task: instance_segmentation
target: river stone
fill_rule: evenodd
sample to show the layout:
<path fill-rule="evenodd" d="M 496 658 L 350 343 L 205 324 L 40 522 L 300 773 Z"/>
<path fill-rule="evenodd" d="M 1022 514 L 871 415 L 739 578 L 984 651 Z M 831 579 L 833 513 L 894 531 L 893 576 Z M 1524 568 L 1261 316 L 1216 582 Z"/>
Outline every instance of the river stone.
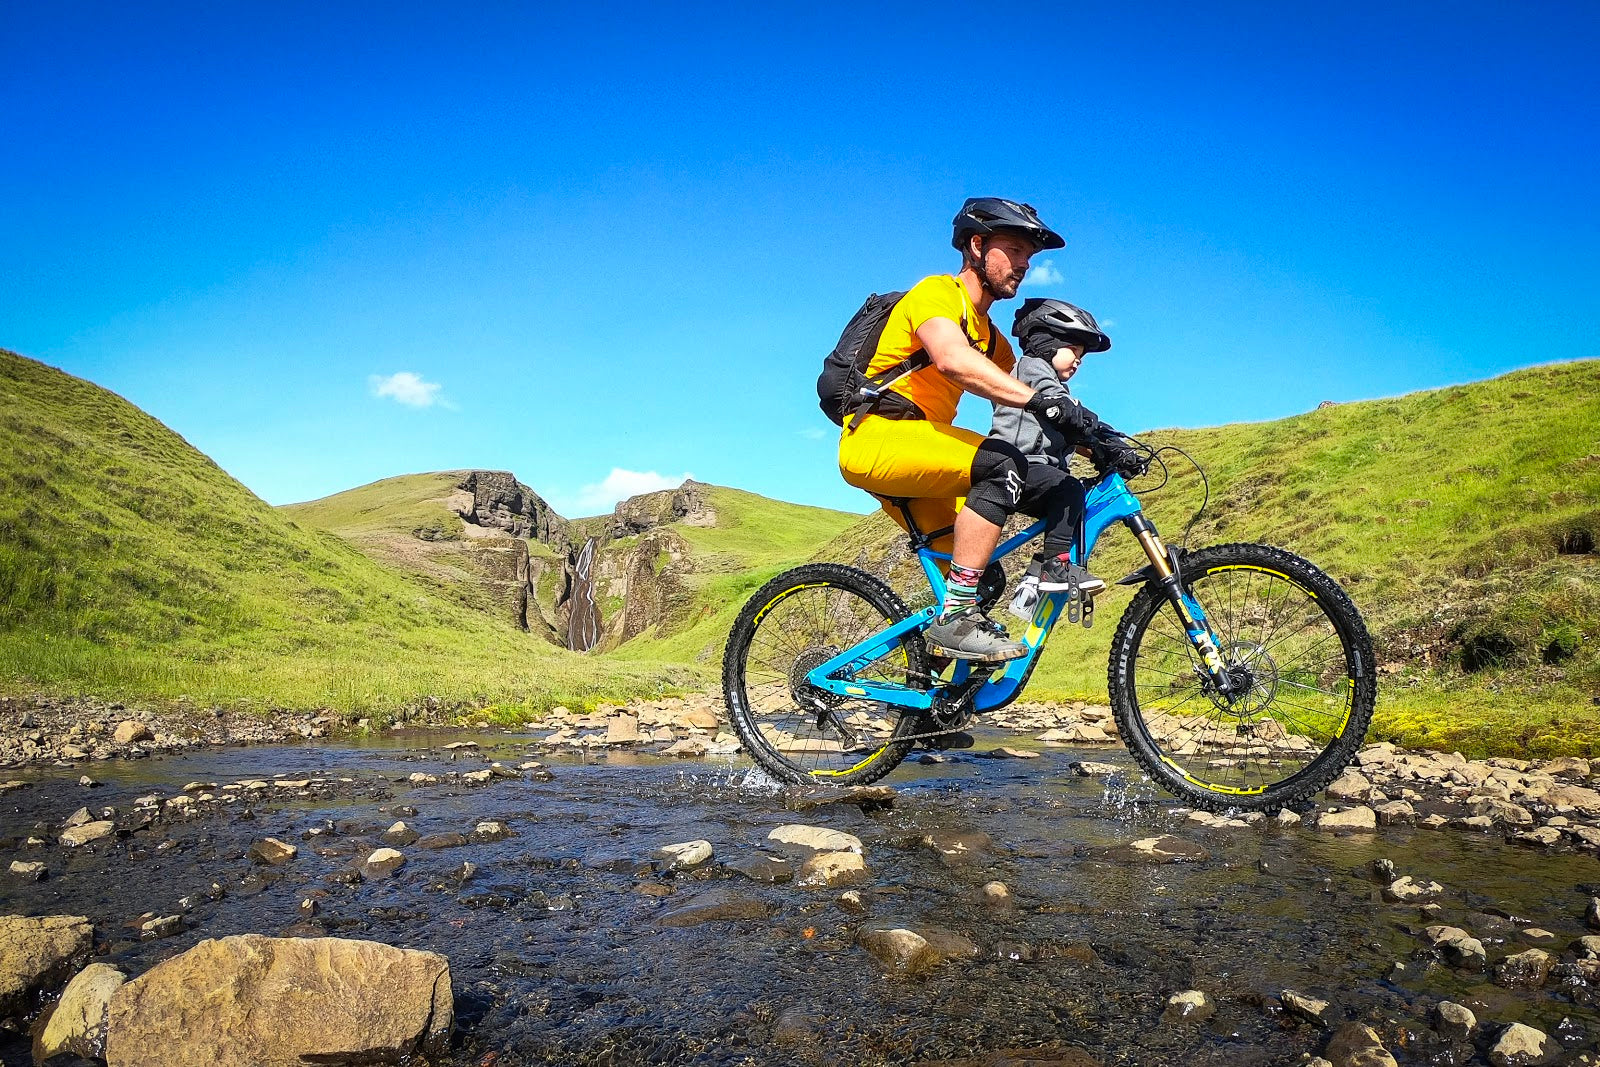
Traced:
<path fill-rule="evenodd" d="M 725 865 L 731 870 L 739 873 L 755 881 L 771 884 L 791 881 L 794 876 L 794 868 L 789 860 L 758 854 L 743 857 Z"/>
<path fill-rule="evenodd" d="M 812 787 L 792 787 L 783 793 L 784 806 L 790 811 L 804 811 L 835 805 L 853 805 L 868 813 L 890 809 L 895 804 L 896 792 L 893 787 L 877 785 L 830 789 Z"/>
<path fill-rule="evenodd" d="M 364 877 L 371 879 L 385 878 L 401 867 L 405 861 L 404 855 L 397 850 L 386 846 L 375 850 L 368 855 L 361 865 L 361 871 Z"/>
<path fill-rule="evenodd" d="M 46 864 L 38 861 L 24 862 L 26 861 L 13 860 L 9 867 L 9 872 L 16 877 L 28 881 L 42 881 L 48 876 L 48 870 Z"/>
<path fill-rule="evenodd" d="M 1326 1001 L 1292 990 L 1284 989 L 1279 998 L 1286 1012 L 1325 1029 L 1332 1022 L 1331 1005 Z"/>
<path fill-rule="evenodd" d="M 1376 806 L 1374 810 L 1380 825 L 1408 824 L 1414 821 L 1416 813 L 1412 804 L 1406 800 L 1393 800 Z"/>
<path fill-rule="evenodd" d="M 983 757 L 995 759 L 1035 759 L 1040 757 L 1040 753 L 1009 746 L 1000 746 L 993 749 L 975 754 Z"/>
<path fill-rule="evenodd" d="M 1533 948 L 1511 955 L 1500 961 L 1495 967 L 1494 982 L 1506 988 L 1518 988 L 1537 989 L 1544 985 L 1553 962 L 1549 953 L 1539 948 Z"/>
<path fill-rule="evenodd" d="M 831 852 L 846 851 L 862 853 L 863 849 L 861 841 L 852 835 L 827 828 L 800 824 L 789 824 L 775 828 L 770 832 L 767 839 L 784 851 L 792 854 L 803 855 L 819 852 Z"/>
<path fill-rule="evenodd" d="M 418 841 L 420 836 L 417 831 L 411 828 L 403 821 L 396 821 L 383 833 L 381 840 L 386 844 L 392 847 L 405 847 Z"/>
<path fill-rule="evenodd" d="M 689 870 L 703 865 L 713 859 L 713 845 L 704 839 L 665 845 L 654 852 L 653 857 L 664 871 Z"/>
<path fill-rule="evenodd" d="M 1070 765 L 1072 769 L 1077 775 L 1087 777 L 1107 777 L 1120 773 L 1123 769 L 1114 764 L 1092 761 L 1077 761 Z"/>
<path fill-rule="evenodd" d="M 1210 859 L 1209 853 L 1201 845 L 1170 835 L 1160 835 L 1155 837 L 1141 839 L 1112 850 L 1112 855 L 1121 860 L 1159 863 L 1200 862 Z"/>
<path fill-rule="evenodd" d="M 1520 1023 L 1512 1023 L 1503 1031 L 1488 1053 L 1489 1062 L 1496 1067 L 1529 1067 L 1550 1062 L 1555 1050 L 1547 1035 L 1541 1031 Z"/>
<path fill-rule="evenodd" d="M 876 959 L 889 975 L 909 976 L 923 973 L 952 958 L 974 958 L 977 954 L 976 946 L 962 935 L 936 927 L 927 927 L 914 930 L 898 927 L 867 927 L 858 932 L 857 943 Z"/>
<path fill-rule="evenodd" d="M 30 994 L 37 990 L 52 988 L 71 975 L 73 960 L 90 952 L 93 942 L 93 925 L 86 916 L 50 916 L 40 917 L 0 916 L 0 1022 L 28 1008 Z"/>
<path fill-rule="evenodd" d="M 462 846 L 468 843 L 466 836 L 454 831 L 422 836 L 415 841 L 415 848 L 427 850 L 435 850 Z"/>
<path fill-rule="evenodd" d="M 656 918 L 658 925 L 670 927 L 690 927 L 713 921 L 763 919 L 771 915 L 771 909 L 760 900 L 740 895 L 727 890 L 719 889 L 699 894 L 683 904 L 662 913 Z"/>
<path fill-rule="evenodd" d="M 375 942 L 330 938 L 276 938 L 247 934 L 204 941 L 122 986 L 112 999 L 106 1053 L 108 1067 L 300 1067 L 304 1064 L 349 1065 L 399 1061 L 444 1053 L 454 1023 L 449 961 L 437 953 L 395 948 Z"/>
<path fill-rule="evenodd" d="M 1345 810 L 1323 813 L 1318 819 L 1316 825 L 1318 829 L 1336 831 L 1344 830 L 1353 831 L 1374 831 L 1377 825 L 1376 812 L 1364 804 Z"/>
<path fill-rule="evenodd" d="M 638 719 L 632 715 L 619 715 L 607 721 L 607 731 L 605 739 L 605 743 L 609 745 L 638 743 L 641 739 L 639 729 Z"/>
<path fill-rule="evenodd" d="M 67 848 L 75 848 L 110 836 L 115 830 L 115 824 L 109 820 L 99 820 L 72 827 L 60 834 L 59 843 Z"/>
<path fill-rule="evenodd" d="M 861 855 L 853 852 L 828 852 L 814 854 L 803 862 L 795 879 L 795 885 L 806 888 L 830 888 L 858 883 L 866 878 L 866 864 Z"/>
<path fill-rule="evenodd" d="M 1574 785 L 1560 785 L 1546 792 L 1542 802 L 1560 809 L 1570 808 L 1589 816 L 1600 815 L 1600 793 L 1591 788 Z"/>
<path fill-rule="evenodd" d="M 127 980 L 122 971 L 103 963 L 91 963 L 68 983 L 57 1004 L 34 1025 L 33 1058 L 36 1064 L 64 1053 L 87 1059 L 98 1059 L 103 1056 L 110 999 Z"/>
<path fill-rule="evenodd" d="M 1519 832 L 1513 835 L 1513 840 L 1519 843 L 1539 847 L 1552 847 L 1559 844 L 1563 837 L 1563 831 L 1557 826 L 1542 826 L 1530 831 Z"/>
<path fill-rule="evenodd" d="M 981 831 L 961 831 L 939 830 L 924 835 L 920 843 L 939 854 L 942 860 L 949 862 L 984 862 L 993 848 L 993 840 L 988 834 Z"/>
<path fill-rule="evenodd" d="M 1532 814 L 1522 807 L 1507 800 L 1494 797 L 1477 797 L 1469 803 L 1469 810 L 1476 816 L 1487 816 L 1496 822 L 1518 827 L 1532 826 L 1534 820 Z"/>
<path fill-rule="evenodd" d="M 423 772 L 412 772 L 407 779 L 408 783 L 415 785 L 428 785 L 437 784 L 440 779 L 435 775 Z"/>
<path fill-rule="evenodd" d="M 1363 801 L 1367 799 L 1373 787 L 1372 783 L 1364 774 L 1353 768 L 1348 768 L 1337 778 L 1326 787 L 1325 793 L 1331 799 L 1337 801 Z"/>
<path fill-rule="evenodd" d="M 484 820 L 475 824 L 471 837 L 474 841 L 485 842 L 497 842 L 511 837 L 512 833 L 508 825 L 503 820 Z"/>
<path fill-rule="evenodd" d="M 1275 817 L 1275 821 L 1282 827 L 1289 827 L 1297 825 L 1302 821 L 1301 815 L 1287 808 L 1283 808 L 1278 811 Z"/>
<path fill-rule="evenodd" d="M 1396 1061 L 1386 1049 L 1374 1029 L 1357 1022 L 1347 1022 L 1333 1034 L 1322 1055 L 1335 1067 L 1397 1067 Z"/>
<path fill-rule="evenodd" d="M 153 735 L 148 725 L 140 721 L 131 719 L 120 722 L 113 733 L 113 741 L 117 744 L 125 745 L 153 739 Z"/>
<path fill-rule="evenodd" d="M 1591 765 L 1589 760 L 1583 758 L 1566 756 L 1554 759 L 1545 764 L 1542 769 L 1545 774 L 1556 776 L 1567 776 L 1579 778 L 1587 778 L 1591 771 Z"/>
<path fill-rule="evenodd" d="M 469 784 L 480 785 L 488 783 L 494 776 L 493 772 L 487 769 L 464 772 L 460 777 L 462 781 Z"/>
<path fill-rule="evenodd" d="M 65 819 L 61 825 L 64 830 L 84 825 L 94 820 L 86 807 L 81 807 Z"/>
<path fill-rule="evenodd" d="M 1436 898 L 1443 892 L 1443 888 L 1437 881 L 1418 882 L 1410 876 L 1400 876 L 1382 890 L 1384 898 L 1392 903 L 1418 903 Z"/>
<path fill-rule="evenodd" d="M 1002 907 L 1012 905 L 1012 895 L 1007 885 L 1003 881 L 994 880 L 984 884 L 979 890 L 979 898 L 982 903 L 992 907 Z"/>
<path fill-rule="evenodd" d="M 1455 966 L 1471 969 L 1481 969 L 1486 961 L 1486 952 L 1481 941 L 1459 928 L 1446 925 L 1432 925 L 1425 928 L 1425 934 L 1433 945 L 1441 950 L 1447 960 Z"/>
<path fill-rule="evenodd" d="M 248 855 L 251 860 L 259 864 L 275 866 L 287 863 L 297 856 L 297 848 L 280 840 L 268 837 L 255 842 L 249 848 Z"/>
<path fill-rule="evenodd" d="M 700 757 L 706 755 L 709 744 L 705 739 L 698 737 L 690 737 L 676 741 L 663 750 L 661 754 L 684 758 Z"/>
<path fill-rule="evenodd" d="M 1571 948 L 1581 956 L 1590 959 L 1600 959 L 1600 936 L 1594 935 L 1586 935 L 1579 938 L 1572 943 Z"/>
<path fill-rule="evenodd" d="M 1162 1022 L 1169 1024 L 1182 1021 L 1202 1022 L 1215 1013 L 1215 1002 L 1209 994 L 1198 990 L 1186 990 L 1174 994 L 1167 1000 L 1162 1016 Z"/>
<path fill-rule="evenodd" d="M 1452 1001 L 1440 1001 L 1435 1012 L 1437 1030 L 1442 1038 L 1448 1043 L 1462 1043 L 1468 1041 L 1477 1025 L 1476 1015 L 1469 1009 Z"/>

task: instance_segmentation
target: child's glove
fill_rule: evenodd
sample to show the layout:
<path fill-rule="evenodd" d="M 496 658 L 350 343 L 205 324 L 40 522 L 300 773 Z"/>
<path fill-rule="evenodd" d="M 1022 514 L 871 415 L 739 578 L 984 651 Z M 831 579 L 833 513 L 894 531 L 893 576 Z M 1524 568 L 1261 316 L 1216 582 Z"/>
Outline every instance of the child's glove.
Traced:
<path fill-rule="evenodd" d="M 1056 427 L 1066 434 L 1077 439 L 1093 439 L 1102 425 L 1094 412 L 1080 404 L 1064 390 L 1046 387 L 1038 390 L 1025 406 L 1025 410 L 1047 423 Z"/>
<path fill-rule="evenodd" d="M 1118 473 L 1131 477 L 1141 475 L 1148 469 L 1149 461 L 1145 455 L 1127 443 L 1126 439 L 1108 427 L 1102 425 L 1102 435 L 1097 437 L 1091 445 L 1091 459 L 1101 474 Z"/>

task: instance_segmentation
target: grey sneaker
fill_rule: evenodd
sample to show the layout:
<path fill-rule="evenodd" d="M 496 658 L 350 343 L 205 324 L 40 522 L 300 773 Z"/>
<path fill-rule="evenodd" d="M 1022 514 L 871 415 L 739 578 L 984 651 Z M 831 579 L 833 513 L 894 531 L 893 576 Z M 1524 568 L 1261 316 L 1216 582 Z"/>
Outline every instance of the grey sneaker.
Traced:
<path fill-rule="evenodd" d="M 991 620 L 974 605 L 948 617 L 939 615 L 924 633 L 931 653 L 959 659 L 992 662 L 1016 659 L 1026 654 L 1027 649 L 1023 644 L 1010 638 L 1006 630 Z"/>
<path fill-rule="evenodd" d="M 1104 580 L 1089 573 L 1085 568 L 1057 558 L 1046 560 L 1040 574 L 1038 587 L 1041 592 L 1069 591 L 1075 588 L 1082 597 L 1093 597 L 1104 591 L 1106 587 Z"/>

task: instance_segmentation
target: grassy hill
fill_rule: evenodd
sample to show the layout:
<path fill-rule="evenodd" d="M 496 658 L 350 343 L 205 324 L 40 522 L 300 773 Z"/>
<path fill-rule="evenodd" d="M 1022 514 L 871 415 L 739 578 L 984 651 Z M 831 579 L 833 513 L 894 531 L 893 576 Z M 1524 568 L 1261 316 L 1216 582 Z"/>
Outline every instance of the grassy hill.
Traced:
<path fill-rule="evenodd" d="M 258 499 L 171 430 L 112 393 L 12 352 L 0 350 L 0 603 L 0 685 L 9 690 L 91 694 L 129 699 L 169 699 L 382 712 L 430 693 L 452 700 L 544 703 L 647 692 L 698 680 L 688 671 L 650 665 L 604 664 L 566 653 L 377 563 L 337 536 L 307 528 Z"/>
<path fill-rule="evenodd" d="M 1600 360 L 1524 369 L 1489 381 L 1382 400 L 1337 405 L 1274 422 L 1149 433 L 1147 441 L 1181 446 L 1205 467 L 1212 500 L 1189 538 L 1192 546 L 1238 540 L 1271 542 L 1311 558 L 1345 585 L 1373 628 L 1380 664 L 1379 731 L 1408 741 L 1469 748 L 1564 750 L 1600 741 L 1600 558 L 1593 549 L 1600 540 Z M 1104 599 L 1096 629 L 1059 628 L 1036 674 L 1031 693 L 1103 698 L 1109 636 L 1132 591 L 1117 588 Z M 1167 456 L 1173 479 L 1153 493 L 1160 476 L 1147 476 L 1133 486 L 1166 539 L 1177 542 L 1202 498 L 1201 480 L 1181 457 Z M 823 549 L 818 558 L 878 560 L 896 551 L 903 538 L 886 518 L 876 515 Z M 1145 562 L 1131 537 L 1119 527 L 1108 530 L 1090 563 L 1095 572 L 1113 581 Z M 908 589 L 922 580 L 903 564 L 893 574 Z"/>

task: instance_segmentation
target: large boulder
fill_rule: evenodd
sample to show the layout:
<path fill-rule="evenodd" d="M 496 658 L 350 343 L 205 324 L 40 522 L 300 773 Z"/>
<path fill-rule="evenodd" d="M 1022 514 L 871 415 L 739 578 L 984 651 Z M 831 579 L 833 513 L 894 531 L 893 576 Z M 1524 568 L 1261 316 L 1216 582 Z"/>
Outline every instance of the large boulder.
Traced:
<path fill-rule="evenodd" d="M 87 955 L 93 945 L 93 927 L 89 918 L 78 916 L 52 916 L 40 917 L 0 916 L 0 1021 L 27 1013 L 33 1006 L 31 998 L 36 992 L 55 987 L 72 975 L 76 959 Z"/>
<path fill-rule="evenodd" d="M 107 1067 L 300 1067 L 304 1064 L 348 1065 L 396 1062 L 415 1055 L 434 1055 L 445 1050 L 454 1021 L 449 962 L 437 953 L 399 949 L 381 943 L 333 938 L 277 938 L 248 934 L 203 941 L 187 952 L 163 962 L 121 988 L 112 999 L 106 1049 Z"/>

